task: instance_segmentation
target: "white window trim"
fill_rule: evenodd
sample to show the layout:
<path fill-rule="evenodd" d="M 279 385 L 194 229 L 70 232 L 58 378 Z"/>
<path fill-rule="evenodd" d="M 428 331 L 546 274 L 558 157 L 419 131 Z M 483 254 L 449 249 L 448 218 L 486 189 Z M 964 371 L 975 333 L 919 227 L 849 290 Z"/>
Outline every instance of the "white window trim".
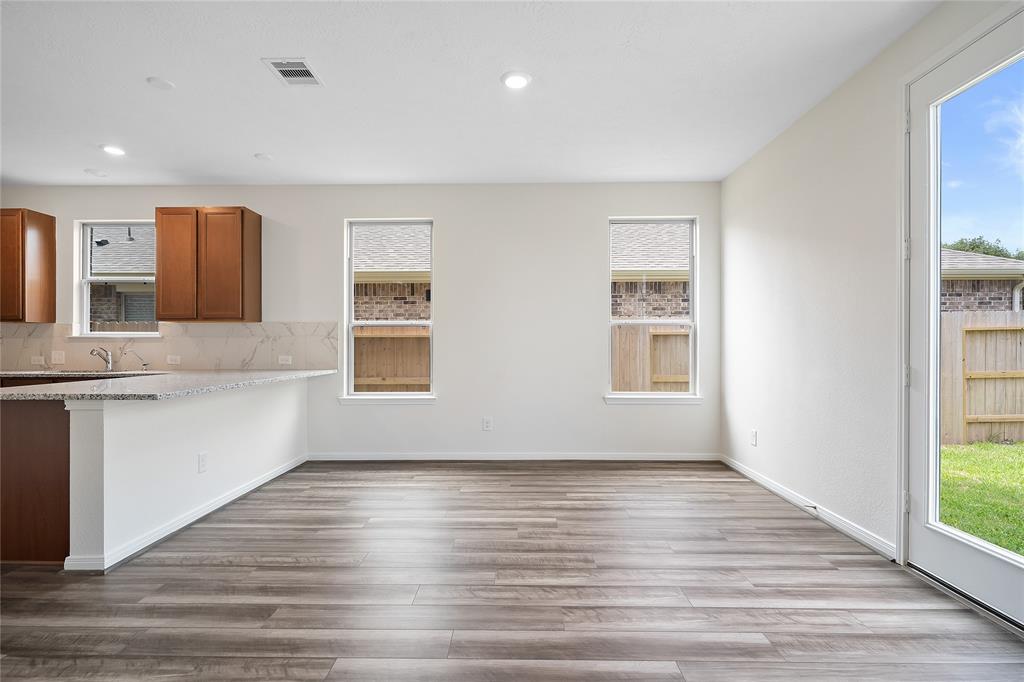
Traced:
<path fill-rule="evenodd" d="M 700 358 L 699 311 L 699 216 L 611 216 L 607 222 L 609 284 L 612 276 L 611 226 L 617 223 L 650 223 L 687 222 L 691 224 L 689 264 L 690 318 L 626 320 L 615 320 L 612 315 L 612 301 L 609 293 L 608 324 L 608 379 L 604 400 L 607 405 L 702 404 L 704 399 L 700 389 L 699 362 Z M 686 325 L 690 332 L 690 390 L 686 392 L 617 392 L 612 390 L 612 379 L 614 375 L 612 337 L 613 327 L 633 324 L 652 325 Z"/>
<path fill-rule="evenodd" d="M 436 401 L 436 386 L 434 352 L 433 305 L 434 296 L 433 267 L 435 224 L 433 218 L 391 218 L 345 219 L 343 244 L 344 288 L 342 299 L 345 340 L 339 347 L 339 367 L 343 368 L 343 392 L 337 396 L 339 403 L 351 404 L 426 405 Z M 355 320 L 354 293 L 355 276 L 352 258 L 352 227 L 357 224 L 428 224 L 430 228 L 430 264 L 431 316 L 429 320 Z M 430 330 L 429 343 L 430 392 L 355 392 L 354 387 L 354 328 L 370 326 L 409 326 L 426 327 Z"/>
<path fill-rule="evenodd" d="M 74 261 L 73 323 L 69 338 L 157 338 L 161 336 L 161 332 L 96 332 L 90 330 L 89 289 L 91 283 L 98 282 L 121 283 L 150 282 L 155 283 L 155 277 L 123 277 L 103 278 L 91 277 L 89 259 L 90 249 L 86 248 L 88 241 L 85 233 L 90 225 L 128 225 L 155 226 L 154 219 L 125 219 L 117 220 L 104 219 L 100 220 L 74 220 L 74 246 L 76 254 Z"/>

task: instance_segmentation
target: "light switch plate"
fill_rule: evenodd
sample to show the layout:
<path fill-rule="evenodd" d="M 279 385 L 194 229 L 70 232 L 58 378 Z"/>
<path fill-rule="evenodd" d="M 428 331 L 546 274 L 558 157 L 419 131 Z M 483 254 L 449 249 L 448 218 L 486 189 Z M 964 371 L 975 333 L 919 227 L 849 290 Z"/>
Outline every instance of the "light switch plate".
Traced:
<path fill-rule="evenodd" d="M 175 355 L 166 355 L 166 363 L 169 365 L 181 365 L 181 356 Z"/>
<path fill-rule="evenodd" d="M 494 431 L 494 420 L 492 416 L 483 416 L 481 422 L 481 427 L 482 431 Z"/>
<path fill-rule="evenodd" d="M 65 351 L 52 350 L 51 353 L 51 364 L 58 365 L 62 365 L 66 363 Z"/>

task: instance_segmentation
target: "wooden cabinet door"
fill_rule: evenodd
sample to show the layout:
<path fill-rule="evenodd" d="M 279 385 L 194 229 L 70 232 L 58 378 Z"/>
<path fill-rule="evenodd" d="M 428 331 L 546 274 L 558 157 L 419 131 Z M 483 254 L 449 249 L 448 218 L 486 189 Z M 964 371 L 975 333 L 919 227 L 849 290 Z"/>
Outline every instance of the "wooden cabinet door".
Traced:
<path fill-rule="evenodd" d="M 24 315 L 24 252 L 22 222 L 22 213 L 20 209 L 3 209 L 0 213 L 0 320 L 11 321 L 23 320 Z"/>
<path fill-rule="evenodd" d="M 202 208 L 199 215 L 199 319 L 224 320 L 243 320 L 243 241 L 242 208 Z"/>
<path fill-rule="evenodd" d="M 23 255 L 23 318 L 24 322 L 47 323 L 56 323 L 56 219 L 52 216 L 27 209 L 23 209 L 22 245 Z"/>
<path fill-rule="evenodd" d="M 194 208 L 157 208 L 156 213 L 156 314 L 157 320 L 193 320 L 197 318 L 197 231 L 198 211 Z"/>
<path fill-rule="evenodd" d="M 69 498 L 70 482 L 70 416 L 61 400 L 0 401 L 0 420 L 5 425 L 0 431 L 0 560 L 13 562 L 22 561 L 61 564 L 69 554 L 70 520 Z M 31 383 L 44 383 L 39 379 L 33 379 Z"/>

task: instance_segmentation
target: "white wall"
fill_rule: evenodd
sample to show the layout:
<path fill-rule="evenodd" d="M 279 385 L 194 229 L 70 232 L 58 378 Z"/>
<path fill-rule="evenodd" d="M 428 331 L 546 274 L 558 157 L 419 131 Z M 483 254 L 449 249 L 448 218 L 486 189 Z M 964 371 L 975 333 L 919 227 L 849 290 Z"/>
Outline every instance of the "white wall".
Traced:
<path fill-rule="evenodd" d="M 264 215 L 264 319 L 270 321 L 324 321 L 341 317 L 343 220 L 349 218 L 425 217 L 435 219 L 434 299 L 436 404 L 420 406 L 337 404 L 341 375 L 313 381 L 310 386 L 310 448 L 313 453 L 372 454 L 509 453 L 543 455 L 582 453 L 649 454 L 718 453 L 720 429 L 719 183 L 654 183 L 650 184 L 510 185 L 145 187 L 3 187 L 3 206 L 27 206 L 58 218 L 58 321 L 71 322 L 72 227 L 75 219 L 149 218 L 157 205 L 246 205 Z M 607 387 L 609 290 L 607 218 L 616 215 L 698 215 L 700 219 L 700 373 L 705 402 L 701 405 L 605 406 L 602 397 Z M 495 431 L 481 432 L 480 417 L 486 414 L 495 418 Z"/>
<path fill-rule="evenodd" d="M 83 518 L 81 513 L 72 515 L 72 556 L 69 566 L 76 568 L 98 568 L 87 564 L 103 556 L 103 567 L 108 567 L 305 460 L 307 449 L 307 393 L 305 380 L 293 381 L 163 401 L 102 401 L 100 461 L 88 466 L 78 460 L 76 448 L 95 438 L 94 429 L 76 430 L 77 421 L 72 421 L 72 469 L 95 469 L 102 472 L 102 489 L 89 492 L 90 500 L 102 516 L 101 542 L 87 543 L 98 534 L 86 528 L 94 519 Z M 199 452 L 208 452 L 207 471 L 199 474 L 196 459 Z M 96 407 L 99 401 L 78 401 L 73 406 Z M 80 477 L 72 477 L 72 498 L 86 499 L 74 493 Z"/>
<path fill-rule="evenodd" d="M 898 440 L 901 190 L 904 85 L 915 70 L 999 7 L 999 3 L 954 3 L 941 6 L 725 180 L 723 187 L 723 393 L 723 450 L 735 462 L 813 501 L 889 543 L 895 542 Z M 750 446 L 750 430 L 760 431 L 757 448 Z"/>

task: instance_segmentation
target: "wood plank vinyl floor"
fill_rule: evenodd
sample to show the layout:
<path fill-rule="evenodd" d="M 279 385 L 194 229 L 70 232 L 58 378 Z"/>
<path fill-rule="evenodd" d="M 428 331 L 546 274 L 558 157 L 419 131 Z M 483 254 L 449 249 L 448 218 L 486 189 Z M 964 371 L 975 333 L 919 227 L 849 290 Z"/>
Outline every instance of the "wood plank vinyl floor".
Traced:
<path fill-rule="evenodd" d="M 5 567 L 0 577 L 0 676 L 3 680 L 386 680 L 390 681 L 607 680 L 918 680 L 1024 681 L 1024 642 L 719 463 L 511 462 L 495 463 L 308 463 L 208 516 L 105 576 L 89 576 L 36 567 Z"/>

